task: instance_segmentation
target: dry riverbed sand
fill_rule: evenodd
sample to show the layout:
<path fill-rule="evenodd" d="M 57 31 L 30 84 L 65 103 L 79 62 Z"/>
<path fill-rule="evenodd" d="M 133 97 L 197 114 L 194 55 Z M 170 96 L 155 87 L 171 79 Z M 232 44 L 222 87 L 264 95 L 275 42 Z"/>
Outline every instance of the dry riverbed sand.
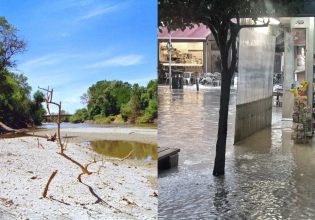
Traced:
<path fill-rule="evenodd" d="M 157 143 L 157 129 L 139 128 L 133 127 L 135 128 L 129 127 L 115 127 L 109 128 L 103 127 L 105 128 L 97 127 L 87 127 L 83 128 L 61 128 L 61 136 L 66 136 L 73 142 L 79 143 L 84 141 L 103 140 L 118 140 L 133 141 L 137 141 L 145 143 Z M 43 136 L 48 133 L 52 135 L 58 130 L 54 129 L 41 129 L 43 130 L 36 131 L 34 135 L 39 135 Z"/>
<path fill-rule="evenodd" d="M 127 159 L 123 161 L 113 158 L 105 158 L 92 151 L 87 143 L 81 143 L 79 138 L 69 143 L 66 150 L 66 154 L 83 164 L 87 164 L 95 159 L 100 161 L 89 166 L 91 171 L 100 171 L 89 176 L 83 174 L 82 179 L 83 184 L 76 179 L 81 172 L 79 167 L 56 153 L 58 148 L 56 143 L 46 141 L 44 138 L 30 137 L 19 137 L 8 139 L 0 139 L 0 185 L 0 219 L 157 219 L 157 176 L 156 161 L 142 162 Z M 142 141 L 140 137 L 146 136 L 144 142 L 154 142 L 154 132 L 147 134 L 142 133 L 138 130 L 138 136 L 127 131 L 124 135 L 116 131 L 107 137 L 118 136 L 122 139 L 128 140 L 129 136 L 133 134 L 132 140 Z M 54 170 L 59 170 L 49 188 L 47 198 L 42 198 L 42 193 L 49 177 Z M 106 135 L 92 131 L 89 139 L 106 139 Z M 83 131 L 75 131 L 78 135 Z M 97 196 L 103 200 L 99 201 Z"/>

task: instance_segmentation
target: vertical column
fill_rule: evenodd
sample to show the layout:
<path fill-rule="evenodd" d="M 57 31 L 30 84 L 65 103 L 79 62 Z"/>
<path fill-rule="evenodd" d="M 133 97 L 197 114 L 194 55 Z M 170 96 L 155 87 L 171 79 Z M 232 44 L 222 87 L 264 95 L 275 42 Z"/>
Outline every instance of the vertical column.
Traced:
<path fill-rule="evenodd" d="M 283 91 L 283 100 L 282 117 L 285 118 L 292 118 L 293 109 L 294 101 L 294 95 L 288 90 L 291 89 L 291 84 L 294 83 L 294 62 L 295 64 L 294 57 L 294 48 L 293 37 L 290 33 L 286 32 L 285 31 L 284 38 L 284 45 L 285 49 L 284 56 L 284 70 Z"/>
<path fill-rule="evenodd" d="M 237 98 L 235 122 L 235 127 L 234 144 L 248 137 L 257 131 L 271 125 L 272 109 L 272 97 L 274 64 L 275 50 L 275 38 L 272 34 L 269 27 L 264 28 L 242 29 L 239 36 L 240 40 L 239 47 L 239 56 L 238 77 Z"/>
<path fill-rule="evenodd" d="M 308 104 L 312 106 L 313 104 L 313 64 L 314 44 L 314 17 L 310 17 L 308 32 L 307 36 L 306 37 L 307 42 L 306 45 L 306 78 L 309 83 L 308 92 Z"/>

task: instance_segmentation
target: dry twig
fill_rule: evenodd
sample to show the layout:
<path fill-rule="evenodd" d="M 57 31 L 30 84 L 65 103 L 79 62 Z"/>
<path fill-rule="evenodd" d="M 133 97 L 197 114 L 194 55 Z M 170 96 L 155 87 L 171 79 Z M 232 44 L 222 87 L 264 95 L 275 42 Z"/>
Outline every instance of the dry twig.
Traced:
<path fill-rule="evenodd" d="M 134 151 L 135 150 L 131 150 L 128 155 L 121 159 L 120 160 L 122 161 L 130 157 L 131 155 Z"/>
<path fill-rule="evenodd" d="M 43 194 L 42 194 L 44 198 L 46 198 L 49 187 L 50 184 L 53 179 L 56 175 L 58 171 L 59 170 L 55 170 L 51 175 L 49 178 L 47 183 L 44 189 L 44 190 Z"/>
<path fill-rule="evenodd" d="M 40 144 L 39 139 L 40 138 L 37 138 L 38 148 L 41 147 L 43 150 L 44 148 L 42 144 Z"/>

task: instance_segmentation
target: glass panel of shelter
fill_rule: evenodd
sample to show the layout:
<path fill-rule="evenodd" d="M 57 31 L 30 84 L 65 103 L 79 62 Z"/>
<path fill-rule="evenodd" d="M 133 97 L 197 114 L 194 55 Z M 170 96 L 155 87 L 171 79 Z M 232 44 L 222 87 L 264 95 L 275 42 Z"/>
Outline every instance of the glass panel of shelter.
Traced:
<path fill-rule="evenodd" d="M 294 48 L 295 66 L 295 80 L 298 86 L 303 79 L 304 81 L 306 76 L 305 73 L 305 64 L 306 44 L 306 29 L 304 28 L 295 28 L 291 30 L 293 31 L 292 32 L 294 44 Z"/>

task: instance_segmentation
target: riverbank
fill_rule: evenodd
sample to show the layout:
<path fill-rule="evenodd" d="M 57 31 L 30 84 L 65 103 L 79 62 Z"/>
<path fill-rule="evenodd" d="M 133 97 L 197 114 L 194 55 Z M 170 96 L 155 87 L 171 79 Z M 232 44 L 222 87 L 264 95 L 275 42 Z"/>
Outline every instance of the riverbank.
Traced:
<path fill-rule="evenodd" d="M 142 128 L 134 127 L 65 127 L 61 129 L 61 135 L 63 138 L 66 137 L 68 138 L 70 142 L 77 143 L 99 140 L 116 140 L 135 141 L 144 143 L 157 144 L 157 129 Z M 54 134 L 58 130 L 55 128 L 51 128 L 49 129 L 41 129 L 33 131 L 29 131 L 28 134 L 33 134 L 44 137 L 47 134 Z"/>
<path fill-rule="evenodd" d="M 56 153 L 58 148 L 56 143 L 47 141 L 39 136 L 55 133 L 55 129 L 46 129 L 33 132 L 35 136 L 0 139 L 0 158 L 2 162 L 0 180 L 1 185 L 0 192 L 0 219 L 75 219 L 155 219 L 157 212 L 157 161 L 151 161 L 122 160 L 100 156 L 91 149 L 87 141 L 98 140 L 126 140 L 150 143 L 156 143 L 156 129 L 128 128 L 94 128 L 63 128 L 61 132 L 69 138 L 66 154 L 83 164 L 87 164 L 95 159 L 102 160 L 89 166 L 91 171 L 100 171 L 89 176 L 83 175 L 82 180 L 86 185 L 79 182 L 77 178 L 80 173 L 80 168 L 68 160 Z M 58 170 L 57 174 L 50 185 L 47 198 L 41 198 L 46 183 L 53 170 Z M 91 189 L 104 201 L 100 202 L 91 192 Z"/>
<path fill-rule="evenodd" d="M 86 120 L 82 123 L 87 124 L 104 125 L 128 126 L 142 127 L 157 128 L 157 119 L 153 119 L 155 120 L 151 123 L 134 123 L 126 122 L 122 120 L 114 120 L 109 119 L 105 120 Z M 71 121 L 70 123 L 72 123 Z"/>

